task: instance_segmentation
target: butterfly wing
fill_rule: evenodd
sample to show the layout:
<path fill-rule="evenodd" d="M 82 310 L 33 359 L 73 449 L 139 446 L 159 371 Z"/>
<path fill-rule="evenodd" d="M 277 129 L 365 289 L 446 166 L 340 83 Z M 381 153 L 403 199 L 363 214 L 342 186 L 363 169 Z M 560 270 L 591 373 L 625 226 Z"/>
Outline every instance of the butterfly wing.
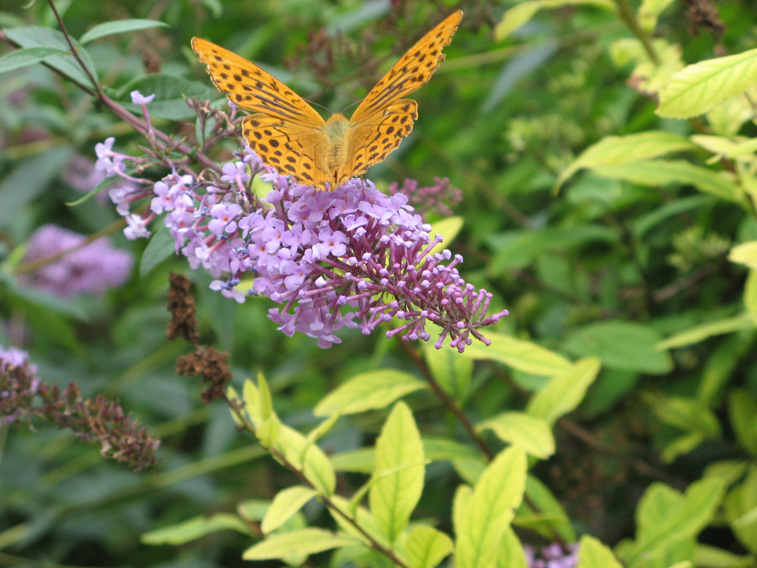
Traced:
<path fill-rule="evenodd" d="M 397 148 L 403 138 L 409 134 L 417 117 L 417 102 L 401 98 L 413 92 L 428 81 L 443 59 L 442 49 L 449 44 L 464 14 L 458 10 L 435 27 L 416 43 L 384 76 L 368 94 L 358 107 L 350 119 L 347 134 L 347 159 L 339 173 L 339 178 L 343 180 L 363 173 L 373 164 L 383 161 L 390 152 Z"/>
<path fill-rule="evenodd" d="M 443 48 L 449 44 L 458 27 L 463 15 L 462 11 L 458 10 L 449 16 L 429 32 L 404 54 L 398 61 L 371 90 L 355 111 L 350 120 L 351 124 L 357 124 L 401 98 L 406 96 L 415 91 L 428 81 L 444 59 Z"/>
<path fill-rule="evenodd" d="M 242 123 L 243 133 L 252 148 L 260 157 L 264 163 L 273 167 L 282 175 L 291 175 L 298 184 L 323 188 L 328 178 L 328 171 L 325 163 L 323 150 L 328 144 L 328 138 L 323 130 L 305 126 L 262 113 L 258 113 L 245 118 Z"/>
<path fill-rule="evenodd" d="M 209 41 L 195 37 L 190 44 L 201 62 L 205 64 L 208 72 L 217 88 L 228 96 L 229 100 L 241 108 L 264 114 L 289 122 L 312 128 L 321 128 L 325 122 L 316 111 L 302 98 L 263 69 L 241 57 Z"/>
<path fill-rule="evenodd" d="M 410 99 L 400 99 L 390 104 L 379 112 L 374 113 L 355 125 L 351 125 L 347 135 L 347 154 L 348 160 L 338 173 L 338 186 L 351 177 L 358 176 L 364 173 L 371 165 L 383 161 L 389 153 L 398 147 L 403 138 L 409 134 L 417 117 L 417 102 Z"/>

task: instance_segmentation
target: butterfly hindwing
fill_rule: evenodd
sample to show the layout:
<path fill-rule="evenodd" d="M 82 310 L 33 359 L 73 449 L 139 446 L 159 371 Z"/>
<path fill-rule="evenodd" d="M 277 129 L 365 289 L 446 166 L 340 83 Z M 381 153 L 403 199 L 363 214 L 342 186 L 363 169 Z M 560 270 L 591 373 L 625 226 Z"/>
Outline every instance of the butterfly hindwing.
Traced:
<path fill-rule="evenodd" d="M 366 119 L 374 113 L 382 109 L 395 101 L 412 93 L 428 81 L 444 59 L 443 48 L 449 44 L 458 27 L 463 15 L 462 11 L 458 10 L 449 16 L 429 32 L 404 54 L 371 90 L 352 115 L 350 122 L 356 124 Z"/>
<path fill-rule="evenodd" d="M 265 164 L 275 168 L 281 175 L 291 175 L 298 184 L 311 186 L 323 186 L 327 177 L 327 169 L 324 162 L 322 148 L 329 143 L 326 134 L 320 129 L 308 128 L 261 113 L 248 116 L 242 123 L 243 133 L 252 148 Z"/>
<path fill-rule="evenodd" d="M 209 41 L 195 37 L 192 41 L 192 47 L 202 63 L 206 64 L 207 70 L 217 88 L 228 96 L 229 100 L 241 108 L 261 113 L 298 124 L 315 128 L 323 125 L 324 121 L 316 111 L 302 98 L 274 77 L 256 65 L 237 55 Z"/>
<path fill-rule="evenodd" d="M 347 135 L 347 151 L 348 161 L 339 177 L 348 178 L 363 174 L 371 165 L 383 161 L 389 153 L 398 147 L 403 138 L 411 132 L 414 122 L 417 118 L 417 102 L 410 99 L 401 99 L 392 103 L 381 111 L 372 115 L 357 125 L 351 125 Z"/>

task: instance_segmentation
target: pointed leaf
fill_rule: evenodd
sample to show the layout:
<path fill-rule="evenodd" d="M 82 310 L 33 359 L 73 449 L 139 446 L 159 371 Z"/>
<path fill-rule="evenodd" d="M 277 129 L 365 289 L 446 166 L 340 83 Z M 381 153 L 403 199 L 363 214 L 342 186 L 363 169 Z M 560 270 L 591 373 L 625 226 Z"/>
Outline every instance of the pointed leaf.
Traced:
<path fill-rule="evenodd" d="M 233 530 L 248 535 L 252 535 L 249 526 L 235 514 L 220 513 L 207 517 L 197 517 L 175 525 L 147 532 L 140 536 L 141 543 L 152 545 L 161 545 L 166 544 L 179 545 L 196 540 L 206 535 L 223 530 Z"/>
<path fill-rule="evenodd" d="M 579 558 L 577 568 L 622 568 L 622 564 L 616 559 L 610 548 L 606 546 L 598 540 L 589 535 L 583 535 L 579 543 Z"/>
<path fill-rule="evenodd" d="M 603 8 L 613 12 L 615 6 L 611 1 L 605 0 L 531 0 L 517 5 L 505 12 L 501 21 L 496 27 L 494 31 L 495 41 L 501 41 L 506 38 L 513 32 L 532 19 L 537 12 L 542 9 L 554 9 L 570 5 L 589 5 Z"/>
<path fill-rule="evenodd" d="M 261 529 L 264 533 L 269 533 L 282 525 L 296 513 L 311 499 L 317 495 L 316 491 L 308 487 L 302 486 L 295 486 L 280 491 L 274 498 L 262 522 Z"/>
<path fill-rule="evenodd" d="M 389 369 L 383 369 L 357 375 L 340 386 L 322 400 L 313 411 L 316 416 L 329 416 L 338 412 L 345 415 L 383 408 L 391 404 L 404 395 L 428 387 L 425 383 L 407 372 Z"/>
<path fill-rule="evenodd" d="M 464 400 L 467 395 L 473 369 L 474 361 L 470 358 L 461 357 L 458 351 L 447 345 L 437 350 L 432 343 L 424 343 L 423 350 L 425 359 L 432 374 L 443 390 L 455 400 L 459 402 Z"/>
<path fill-rule="evenodd" d="M 689 118 L 703 113 L 732 97 L 742 94 L 750 87 L 757 83 L 757 48 L 739 54 L 707 60 L 688 66 L 672 76 L 668 85 L 660 94 L 660 102 L 657 112 L 660 116 L 672 118 Z"/>
<path fill-rule="evenodd" d="M 281 452 L 287 460 L 304 473 L 309 482 L 320 492 L 326 495 L 333 494 L 336 484 L 335 473 L 328 458 L 321 448 L 310 442 L 299 432 L 281 423 L 275 446 L 277 450 Z"/>
<path fill-rule="evenodd" d="M 453 552 L 453 543 L 450 537 L 444 533 L 432 527 L 425 525 L 419 525 L 409 532 L 405 545 L 405 553 L 412 568 L 434 568 L 439 565 L 444 558 Z"/>
<path fill-rule="evenodd" d="M 669 354 L 658 350 L 657 345 L 662 338 L 657 330 L 639 323 L 624 321 L 607 321 L 591 324 L 576 329 L 569 334 L 564 344 L 566 349 L 578 356 L 596 356 L 601 360 L 603 365 L 614 369 L 643 372 L 653 374 L 664 374 L 672 370 L 673 364 Z"/>
<path fill-rule="evenodd" d="M 343 548 L 363 544 L 360 540 L 355 537 L 330 532 L 322 529 L 310 528 L 269 536 L 263 541 L 247 549 L 241 557 L 245 560 L 256 560 L 279 559 L 300 555 L 305 556 L 337 548 Z"/>
<path fill-rule="evenodd" d="M 422 493 L 425 470 L 423 447 L 411 410 L 402 402 L 398 402 L 387 419 L 376 443 L 374 481 L 369 494 L 372 513 L 384 535 L 391 543 L 395 543 L 407 526 L 410 517 Z"/>
<path fill-rule="evenodd" d="M 496 568 L 530 568 L 525 555 L 523 547 L 512 527 L 508 527 L 503 536 L 497 562 Z"/>
<path fill-rule="evenodd" d="M 733 247 L 729 253 L 728 258 L 731 262 L 743 264 L 751 269 L 757 269 L 757 241 L 751 241 L 734 247 Z"/>
<path fill-rule="evenodd" d="M 501 440 L 520 447 L 529 454 L 545 459 L 555 452 L 555 442 L 548 423 L 544 420 L 521 412 L 504 412 L 475 426 L 477 430 L 489 429 L 495 433 Z"/>
<path fill-rule="evenodd" d="M 664 350 L 682 347 L 698 343 L 713 336 L 754 329 L 755 325 L 749 315 L 745 313 L 734 317 L 721 319 L 705 323 L 669 337 L 656 345 L 656 349 L 660 350 Z"/>
<path fill-rule="evenodd" d="M 45 60 L 54 55 L 67 55 L 70 51 L 55 47 L 32 47 L 15 50 L 0 57 L 0 74 L 21 68 L 27 67 Z"/>
<path fill-rule="evenodd" d="M 457 531 L 455 559 L 457 568 L 490 568 L 496 565 L 502 538 L 514 515 L 514 510 L 521 502 L 525 489 L 527 461 L 525 452 L 515 447 L 510 447 L 495 458 L 483 473 L 466 508 L 464 518 L 460 519 L 460 525 Z"/>
<path fill-rule="evenodd" d="M 650 131 L 641 133 L 622 136 L 608 136 L 585 150 L 560 174 L 553 191 L 558 191 L 565 181 L 580 169 L 593 169 L 603 166 L 609 166 L 629 163 L 665 155 L 670 153 L 694 149 L 696 145 L 684 137 L 670 132 L 660 131 Z"/>
<path fill-rule="evenodd" d="M 600 369 L 600 361 L 596 358 L 586 358 L 575 363 L 570 371 L 552 379 L 531 398 L 527 407 L 528 414 L 534 417 L 542 419 L 553 426 L 557 419 L 575 409 L 583 399 L 589 386 L 594 382 Z"/>
<path fill-rule="evenodd" d="M 563 373 L 571 368 L 571 363 L 562 356 L 532 342 L 520 340 L 504 335 L 493 333 L 487 333 L 487 338 L 491 340 L 491 345 L 487 347 L 477 342 L 467 347 L 462 355 L 470 357 L 476 360 L 492 360 L 501 362 L 516 369 L 537 375 L 552 376 Z"/>
<path fill-rule="evenodd" d="M 146 19 L 125 19 L 104 23 L 96 26 L 89 30 L 81 37 L 79 41 L 82 45 L 91 41 L 104 37 L 117 34 L 132 32 L 144 29 L 159 27 L 169 27 L 166 23 L 158 21 Z"/>

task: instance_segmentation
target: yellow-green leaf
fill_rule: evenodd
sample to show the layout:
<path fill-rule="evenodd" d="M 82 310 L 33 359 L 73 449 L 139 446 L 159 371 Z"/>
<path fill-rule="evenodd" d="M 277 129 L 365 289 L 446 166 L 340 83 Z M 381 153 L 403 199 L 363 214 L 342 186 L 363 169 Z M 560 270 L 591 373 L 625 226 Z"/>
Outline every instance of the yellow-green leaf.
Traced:
<path fill-rule="evenodd" d="M 264 533 L 269 533 L 282 525 L 297 512 L 311 499 L 318 494 L 314 489 L 303 486 L 293 486 L 279 492 L 274 498 L 262 522 L 261 529 Z"/>
<path fill-rule="evenodd" d="M 434 246 L 428 254 L 430 255 L 440 252 L 451 244 L 459 233 L 463 226 L 464 222 L 463 218 L 459 216 L 451 216 L 443 219 L 432 224 L 430 235 L 434 235 L 438 234 L 443 237 L 443 241 Z"/>
<path fill-rule="evenodd" d="M 731 262 L 738 263 L 745 265 L 751 269 L 757 269 L 757 241 L 751 241 L 733 247 L 729 253 L 728 258 Z"/>
<path fill-rule="evenodd" d="M 703 113 L 732 97 L 744 93 L 748 88 L 757 83 L 757 48 L 742 53 L 703 61 L 686 67 L 672 76 L 669 84 L 660 94 L 660 103 L 657 112 L 660 116 L 674 118 L 689 118 Z"/>
<path fill-rule="evenodd" d="M 446 344 L 440 349 L 436 349 L 433 344 L 428 342 L 423 345 L 424 356 L 432 374 L 443 390 L 455 400 L 459 402 L 463 401 L 467 394 L 473 370 L 473 362 L 472 358 L 461 357 L 459 352 Z"/>
<path fill-rule="evenodd" d="M 522 412 L 504 412 L 477 425 L 478 430 L 488 429 L 493 432 L 502 440 L 518 446 L 528 453 L 544 460 L 555 452 L 555 442 L 548 423 L 543 419 L 534 417 Z"/>
<path fill-rule="evenodd" d="M 515 6 L 504 13 L 503 18 L 494 30 L 495 40 L 500 41 L 506 38 L 514 31 L 526 23 L 541 9 L 553 9 L 568 5 L 591 5 L 604 8 L 611 11 L 614 10 L 615 5 L 611 1 L 605 0 L 531 0 L 533 1 L 524 2 Z"/>
<path fill-rule="evenodd" d="M 453 543 L 450 537 L 444 533 L 432 527 L 425 525 L 419 525 L 412 529 L 409 534 L 405 544 L 404 551 L 412 568 L 434 568 L 440 564 L 443 559 L 453 551 Z"/>
<path fill-rule="evenodd" d="M 537 375 L 554 376 L 570 370 L 572 366 L 571 362 L 558 353 L 551 351 L 532 342 L 516 339 L 512 337 L 495 333 L 487 333 L 487 337 L 492 343 L 488 347 L 478 342 L 468 346 L 463 354 L 476 360 L 492 360 L 501 362 L 516 369 Z"/>
<path fill-rule="evenodd" d="M 497 562 L 497 568 L 529 568 L 527 560 L 525 556 L 523 546 L 517 536 L 512 527 L 508 527 L 503 536 Z"/>
<path fill-rule="evenodd" d="M 496 565 L 502 538 L 514 515 L 514 510 L 522 500 L 525 489 L 527 463 L 526 454 L 519 448 L 511 447 L 501 453 L 489 464 L 479 480 L 458 524 L 455 557 L 455 563 L 458 568 L 490 568 Z"/>
<path fill-rule="evenodd" d="M 142 543 L 150 545 L 161 545 L 165 544 L 178 545 L 193 541 L 206 535 L 223 530 L 234 530 L 250 536 L 251 532 L 249 526 L 236 515 L 225 513 L 220 513 L 207 517 L 196 517 L 178 524 L 144 533 L 140 538 Z"/>
<path fill-rule="evenodd" d="M 595 173 L 603 177 L 623 180 L 650 187 L 663 186 L 670 184 L 691 185 L 700 191 L 714 195 L 722 199 L 746 206 L 746 202 L 732 175 L 717 171 L 682 160 L 642 160 L 620 164 L 595 167 Z"/>
<path fill-rule="evenodd" d="M 398 402 L 388 417 L 376 442 L 375 467 L 372 484 L 369 494 L 371 511 L 380 529 L 389 541 L 395 543 L 407 526 L 411 515 L 422 493 L 424 480 L 425 468 L 422 442 L 411 411 L 403 402 Z"/>
<path fill-rule="evenodd" d="M 696 326 L 688 330 L 672 336 L 658 343 L 655 347 L 659 350 L 664 350 L 682 347 L 698 343 L 713 336 L 736 332 L 745 330 L 754 329 L 755 323 L 748 314 L 744 313 L 737 316 L 717 320 Z"/>
<path fill-rule="evenodd" d="M 583 399 L 589 386 L 594 382 L 600 369 L 600 359 L 592 357 L 580 360 L 573 365 L 569 371 L 551 380 L 530 399 L 527 409 L 528 415 L 545 420 L 549 425 L 553 425 L 557 419 L 575 409 Z"/>
<path fill-rule="evenodd" d="M 622 568 L 621 564 L 615 557 L 610 548 L 606 546 L 598 540 L 589 535 L 583 535 L 579 543 L 579 559 L 577 568 Z"/>
<path fill-rule="evenodd" d="M 300 555 L 305 556 L 336 548 L 340 548 L 362 544 L 362 541 L 355 537 L 342 534 L 333 533 L 322 529 L 309 528 L 270 536 L 263 541 L 247 549 L 242 556 L 244 560 L 256 560 L 279 559 Z"/>
<path fill-rule="evenodd" d="M 292 464 L 303 473 L 310 483 L 320 492 L 330 496 L 334 491 L 336 483 L 335 473 L 327 456 L 317 445 L 312 443 L 296 430 L 282 424 L 280 428 L 280 432 L 276 442 L 276 449 Z"/>
<path fill-rule="evenodd" d="M 357 413 L 386 407 L 408 393 L 427 388 L 425 383 L 407 372 L 390 369 L 382 369 L 357 375 L 343 384 L 319 402 L 313 412 L 317 416 L 329 416 L 335 413 L 340 413 L 344 415 Z"/>
<path fill-rule="evenodd" d="M 658 131 L 650 131 L 641 133 L 622 136 L 610 136 L 603 139 L 586 149 L 560 174 L 553 191 L 558 191 L 565 181 L 580 169 L 593 169 L 603 166 L 618 165 L 658 157 L 671 153 L 693 149 L 695 145 L 685 137 L 670 132 Z"/>

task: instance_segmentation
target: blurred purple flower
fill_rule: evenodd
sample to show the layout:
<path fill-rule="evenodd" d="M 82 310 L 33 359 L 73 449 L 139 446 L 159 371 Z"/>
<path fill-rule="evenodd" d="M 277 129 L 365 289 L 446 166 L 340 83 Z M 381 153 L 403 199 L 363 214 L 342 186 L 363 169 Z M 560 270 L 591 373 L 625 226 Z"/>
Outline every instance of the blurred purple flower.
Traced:
<path fill-rule="evenodd" d="M 557 543 L 553 543 L 538 550 L 528 545 L 524 545 L 524 551 L 529 568 L 575 568 L 578 563 L 578 558 L 579 548 L 577 543 L 568 545 L 567 551 L 563 549 L 561 545 Z"/>
<path fill-rule="evenodd" d="M 24 261 L 29 262 L 42 259 L 66 251 L 60 258 L 41 266 L 34 272 L 24 275 L 20 278 L 25 284 L 57 296 L 65 298 L 84 293 L 100 294 L 109 288 L 121 286 L 130 274 L 133 261 L 130 253 L 113 248 L 109 239 L 103 237 L 85 245 L 86 236 L 53 225 L 45 225 L 36 230 L 30 239 Z"/>

